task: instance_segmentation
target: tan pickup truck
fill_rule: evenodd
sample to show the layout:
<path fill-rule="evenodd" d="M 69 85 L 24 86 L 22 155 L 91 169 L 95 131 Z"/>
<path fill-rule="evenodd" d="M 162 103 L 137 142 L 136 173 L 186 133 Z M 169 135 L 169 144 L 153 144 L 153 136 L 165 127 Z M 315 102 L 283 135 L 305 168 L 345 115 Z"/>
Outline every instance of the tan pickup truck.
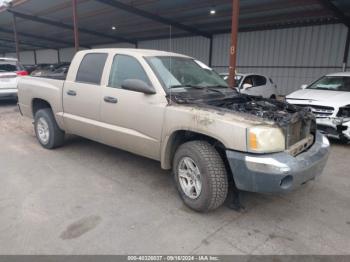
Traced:
<path fill-rule="evenodd" d="M 239 190 L 258 192 L 287 192 L 321 174 L 327 160 L 329 151 L 329 141 L 316 130 L 315 118 L 309 110 L 274 100 L 240 94 L 228 87 L 225 81 L 214 71 L 201 62 L 180 54 L 151 50 L 129 49 L 97 49 L 77 52 L 72 62 L 65 80 L 61 79 L 30 77 L 21 78 L 18 85 L 19 107 L 22 114 L 34 119 L 35 133 L 40 144 L 44 147 L 50 149 L 63 145 L 65 133 L 74 134 L 159 161 L 163 169 L 172 169 L 177 187 L 184 203 L 196 211 L 209 211 L 221 206 L 227 195 L 230 182 Z"/>

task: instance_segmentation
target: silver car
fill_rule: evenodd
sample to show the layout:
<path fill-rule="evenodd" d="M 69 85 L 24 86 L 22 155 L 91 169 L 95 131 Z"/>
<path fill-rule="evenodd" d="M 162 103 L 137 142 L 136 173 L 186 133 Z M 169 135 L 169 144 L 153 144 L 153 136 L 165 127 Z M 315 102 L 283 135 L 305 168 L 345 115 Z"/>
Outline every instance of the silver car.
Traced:
<path fill-rule="evenodd" d="M 9 99 L 16 99 L 17 97 L 17 81 L 19 76 L 23 76 L 28 75 L 27 71 L 25 71 L 23 66 L 18 63 L 17 59 L 9 58 L 0 58 L 0 100 Z"/>
<path fill-rule="evenodd" d="M 238 92 L 249 95 L 257 96 L 261 96 L 265 98 L 271 98 L 275 99 L 278 95 L 277 91 L 277 87 L 270 77 L 262 75 L 251 73 L 243 74 L 239 73 L 235 75 L 235 87 Z M 220 73 L 220 76 L 226 81 L 228 81 L 229 73 Z"/>

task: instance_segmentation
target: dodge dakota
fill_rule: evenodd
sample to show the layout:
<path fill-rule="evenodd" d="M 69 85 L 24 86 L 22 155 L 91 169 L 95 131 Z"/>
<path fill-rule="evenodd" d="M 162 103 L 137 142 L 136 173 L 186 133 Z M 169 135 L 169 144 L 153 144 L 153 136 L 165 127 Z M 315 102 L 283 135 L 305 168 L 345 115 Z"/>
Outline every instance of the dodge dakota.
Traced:
<path fill-rule="evenodd" d="M 34 129 L 39 143 L 49 150 L 63 145 L 65 133 L 74 134 L 159 161 L 163 169 L 172 169 L 179 194 L 186 205 L 195 210 L 205 212 L 218 208 L 226 200 L 230 182 L 236 189 L 245 191 L 278 193 L 287 192 L 313 179 L 322 172 L 329 154 L 329 143 L 326 137 L 316 131 L 315 118 L 309 109 L 297 107 L 284 102 L 241 94 L 227 86 L 226 82 L 214 71 L 203 63 L 191 57 L 163 51 L 132 49 L 97 49 L 78 52 L 73 59 L 65 80 L 39 77 L 29 77 L 21 78 L 18 85 L 19 107 L 23 115 L 34 119 Z"/>

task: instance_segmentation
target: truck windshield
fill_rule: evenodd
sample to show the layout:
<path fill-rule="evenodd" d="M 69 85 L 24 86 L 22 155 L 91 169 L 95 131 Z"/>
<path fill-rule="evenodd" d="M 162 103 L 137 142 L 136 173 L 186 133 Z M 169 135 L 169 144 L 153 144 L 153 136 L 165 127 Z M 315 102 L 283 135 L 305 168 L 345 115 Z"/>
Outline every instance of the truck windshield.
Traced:
<path fill-rule="evenodd" d="M 194 88 L 192 87 L 201 88 L 211 88 L 209 87 L 218 88 L 227 88 L 228 86 L 226 82 L 212 69 L 207 66 L 201 62 L 193 59 L 187 58 L 167 56 L 159 56 L 155 57 L 147 57 L 146 59 L 159 78 L 160 78 L 167 89 L 176 88 Z"/>
<path fill-rule="evenodd" d="M 307 89 L 328 90 L 331 91 L 341 91 L 350 92 L 350 77 L 338 76 L 325 76 L 320 79 L 314 83 L 310 85 Z"/>

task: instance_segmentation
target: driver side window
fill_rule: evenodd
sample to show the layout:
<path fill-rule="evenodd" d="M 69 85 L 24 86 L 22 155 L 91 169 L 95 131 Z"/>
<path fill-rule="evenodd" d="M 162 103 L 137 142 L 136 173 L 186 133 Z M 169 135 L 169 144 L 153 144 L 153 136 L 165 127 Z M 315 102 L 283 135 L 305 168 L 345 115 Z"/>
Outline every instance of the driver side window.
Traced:
<path fill-rule="evenodd" d="M 141 80 L 148 84 L 150 84 L 150 82 L 144 70 L 141 65 L 137 60 L 137 59 L 131 56 L 125 55 L 116 55 L 114 58 L 110 74 L 108 86 L 114 88 L 121 88 L 122 82 L 125 80 L 130 79 L 134 79 Z"/>
<path fill-rule="evenodd" d="M 245 84 L 250 84 L 248 85 L 254 86 L 254 84 L 252 76 L 247 76 L 244 80 L 242 84 L 242 86 Z"/>

